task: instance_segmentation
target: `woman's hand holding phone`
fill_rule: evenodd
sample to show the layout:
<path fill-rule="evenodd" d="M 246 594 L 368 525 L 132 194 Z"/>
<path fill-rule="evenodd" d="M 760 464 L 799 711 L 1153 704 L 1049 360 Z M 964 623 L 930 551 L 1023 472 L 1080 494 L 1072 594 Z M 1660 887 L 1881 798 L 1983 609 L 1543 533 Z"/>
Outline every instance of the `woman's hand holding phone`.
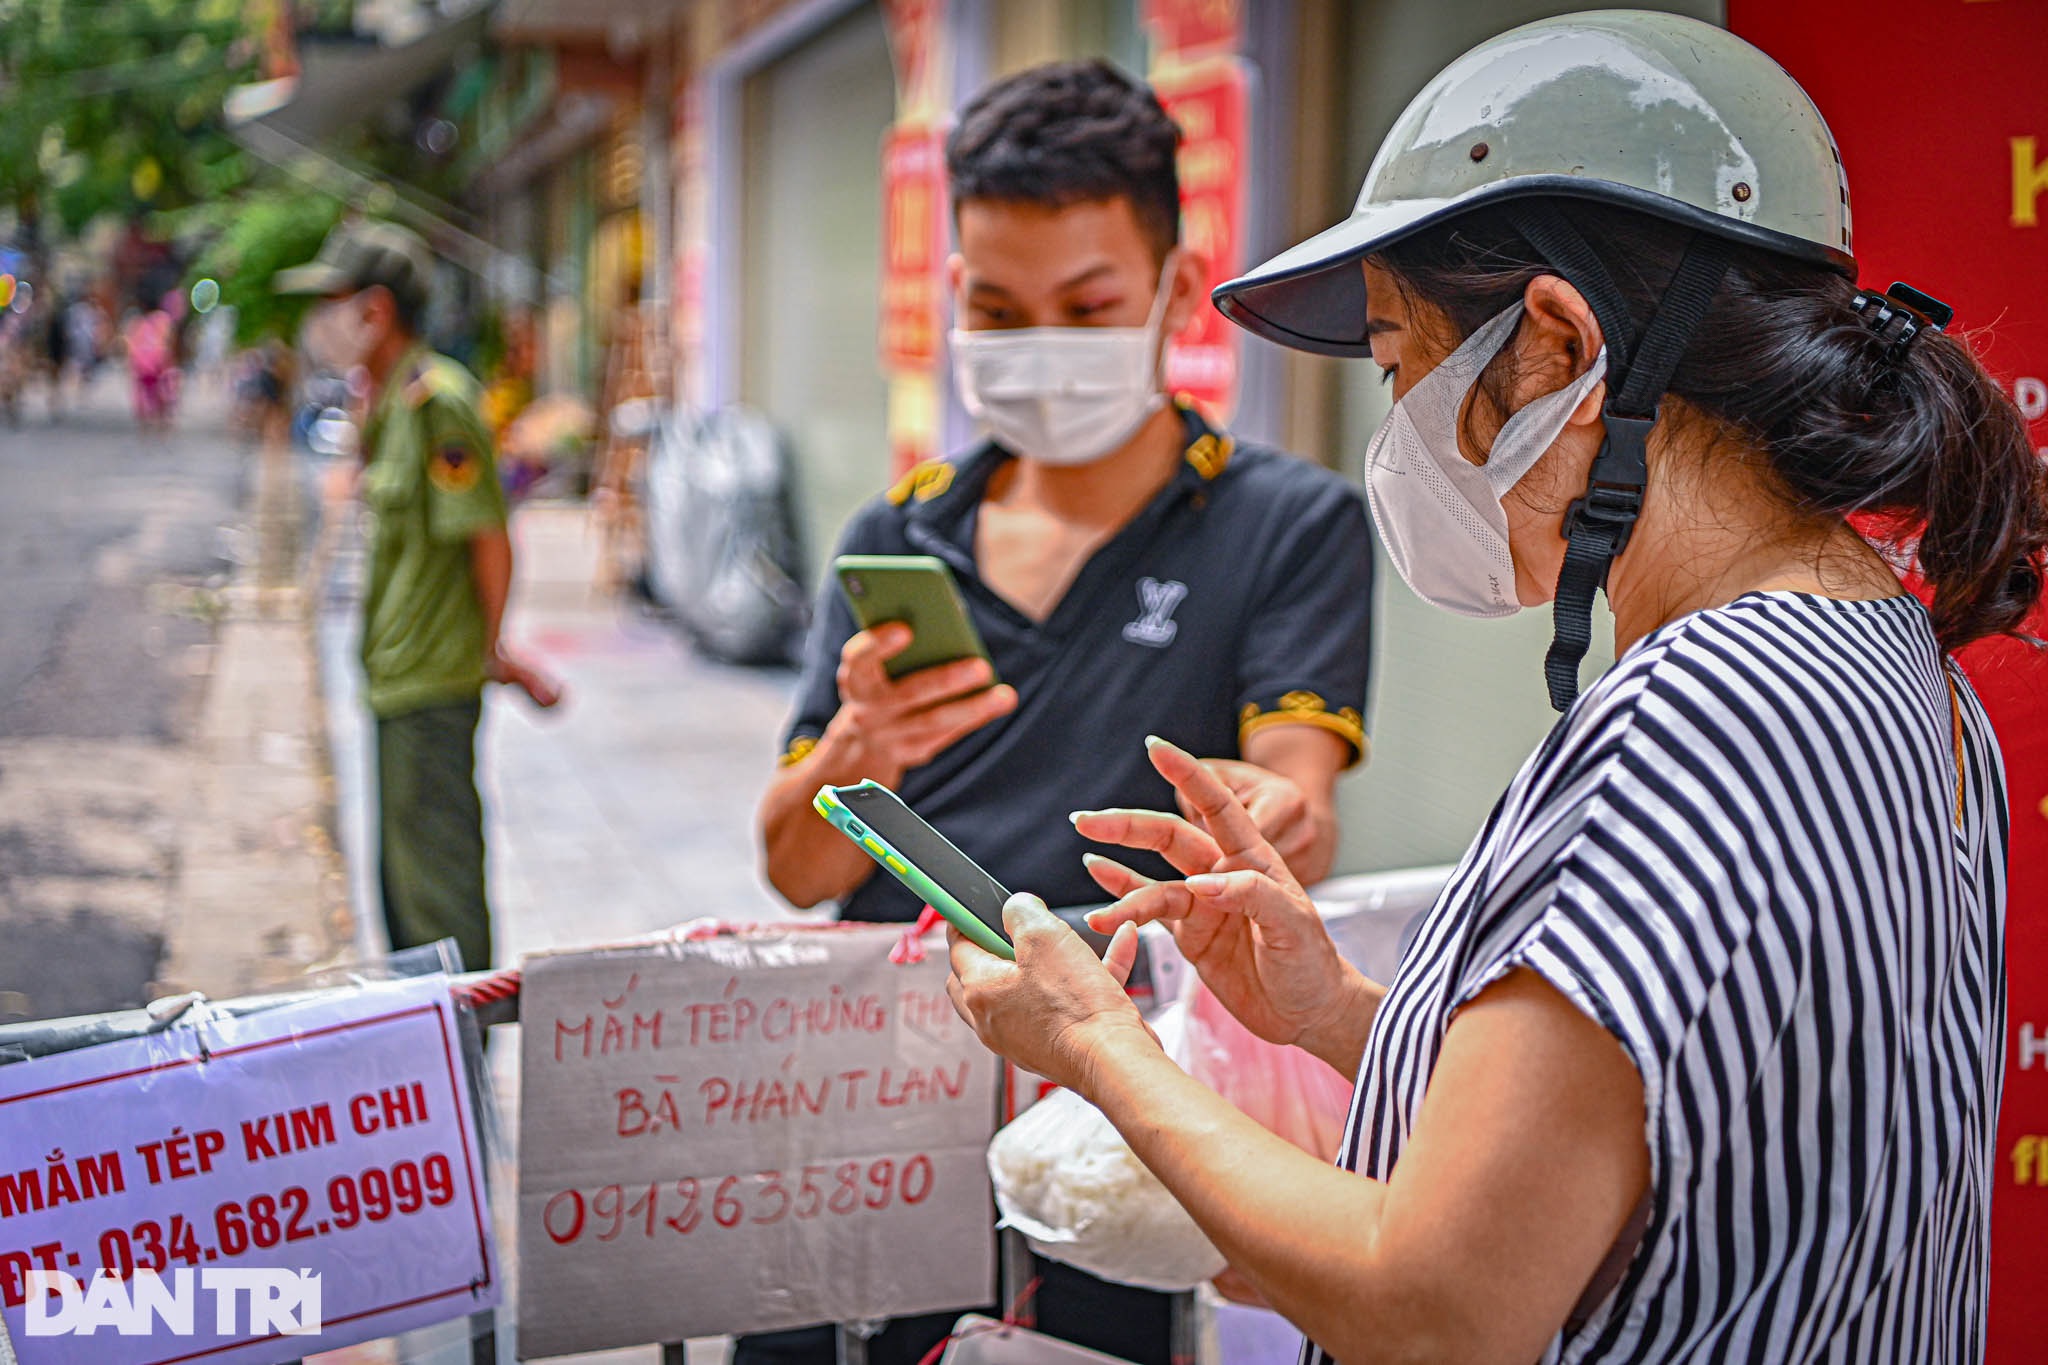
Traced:
<path fill-rule="evenodd" d="M 970 942 L 956 929 L 948 929 L 953 972 L 946 987 L 957 1011 L 991 1050 L 1056 1084 L 1088 1093 L 1090 1070 L 1114 1039 L 1157 1048 L 1157 1042 L 1125 989 L 1139 949 L 1135 928 L 1125 927 L 1114 936 L 1102 959 L 1036 896 L 1017 893 L 1003 907 L 1004 928 L 1015 949 L 1016 961 L 1004 961 Z"/>
<path fill-rule="evenodd" d="M 1088 917 L 1092 928 L 1109 933 L 1129 924 L 1164 923 L 1198 974 L 1230 1012 L 1262 1039 L 1301 1046 L 1347 1075 L 1355 1073 L 1380 990 L 1341 959 L 1313 903 L 1223 780 L 1197 759 L 1162 739 L 1147 740 L 1152 764 L 1173 786 L 1193 818 L 1135 809 L 1075 813 L 1077 831 L 1090 840 L 1156 852 L 1185 875 L 1185 880 L 1154 881 L 1109 858 L 1087 854 L 1086 867 L 1100 886 L 1120 900 Z"/>
<path fill-rule="evenodd" d="M 926 668 L 893 680 L 887 675 L 886 661 L 911 645 L 912 631 L 901 622 L 888 622 L 853 635 L 843 648 L 836 678 L 842 704 L 827 728 L 826 739 L 861 756 L 851 767 L 894 787 L 905 772 L 928 762 L 963 737 L 1015 709 L 1018 697 L 1013 687 L 992 685 L 993 667 L 983 658 L 968 658 Z"/>

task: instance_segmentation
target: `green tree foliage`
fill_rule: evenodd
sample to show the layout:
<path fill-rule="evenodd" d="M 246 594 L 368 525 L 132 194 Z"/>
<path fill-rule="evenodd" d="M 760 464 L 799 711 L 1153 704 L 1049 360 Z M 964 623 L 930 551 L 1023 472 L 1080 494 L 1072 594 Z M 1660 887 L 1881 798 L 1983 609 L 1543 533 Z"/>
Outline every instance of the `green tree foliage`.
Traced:
<path fill-rule="evenodd" d="M 11 204 L 26 217 L 55 219 L 73 232 L 102 212 L 132 218 L 139 213 L 218 201 L 244 184 L 254 168 L 221 130 L 222 100 L 233 86 L 254 78 L 255 46 L 243 28 L 243 0 L 0 0 L 0 204 Z"/>
<path fill-rule="evenodd" d="M 210 240 L 188 272 L 191 281 L 209 277 L 220 283 L 222 302 L 237 307 L 237 344 L 250 345 L 268 336 L 292 336 L 307 303 L 304 299 L 278 296 L 271 287 L 277 271 L 309 261 L 343 212 L 341 201 L 296 185 L 249 189 L 232 201 L 220 201 L 186 211 L 180 224 L 203 229 Z"/>

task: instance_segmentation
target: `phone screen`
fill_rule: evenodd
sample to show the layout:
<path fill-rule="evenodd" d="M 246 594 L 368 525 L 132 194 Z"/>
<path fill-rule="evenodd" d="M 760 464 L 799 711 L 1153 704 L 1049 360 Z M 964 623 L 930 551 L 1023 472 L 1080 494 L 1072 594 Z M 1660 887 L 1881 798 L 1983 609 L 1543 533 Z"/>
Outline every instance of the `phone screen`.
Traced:
<path fill-rule="evenodd" d="M 894 620 L 909 625 L 914 636 L 909 644 L 883 665 L 892 679 L 929 667 L 971 657 L 989 657 L 946 562 L 932 556 L 842 555 L 833 562 L 844 595 L 863 630 Z"/>
<path fill-rule="evenodd" d="M 1002 908 L 1010 893 L 885 787 L 835 787 L 834 792 L 845 808 L 1007 941 L 1003 928 Z"/>

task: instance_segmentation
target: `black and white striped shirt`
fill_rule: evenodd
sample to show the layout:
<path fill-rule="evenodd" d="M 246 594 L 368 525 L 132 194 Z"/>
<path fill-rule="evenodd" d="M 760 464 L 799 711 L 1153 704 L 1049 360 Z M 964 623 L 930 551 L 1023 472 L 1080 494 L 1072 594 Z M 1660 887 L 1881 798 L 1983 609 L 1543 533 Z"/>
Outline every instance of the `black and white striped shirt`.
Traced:
<path fill-rule="evenodd" d="M 1544 1353 L 1545 1362 L 1978 1362 L 1983 1356 L 1992 1146 L 2002 1067 L 2007 816 L 2001 760 L 1984 710 L 1936 645 L 1923 607 L 1910 597 L 1860 603 L 1771 591 L 1680 619 L 1645 639 L 1583 697 L 1520 772 L 1420 929 L 1373 1023 L 1341 1161 L 1383 1179 L 1399 1161 L 1455 1010 L 1513 967 L 1532 969 L 1619 1040 L 1643 1077 L 1651 1174 L 1649 1228 L 1618 1286 Z"/>

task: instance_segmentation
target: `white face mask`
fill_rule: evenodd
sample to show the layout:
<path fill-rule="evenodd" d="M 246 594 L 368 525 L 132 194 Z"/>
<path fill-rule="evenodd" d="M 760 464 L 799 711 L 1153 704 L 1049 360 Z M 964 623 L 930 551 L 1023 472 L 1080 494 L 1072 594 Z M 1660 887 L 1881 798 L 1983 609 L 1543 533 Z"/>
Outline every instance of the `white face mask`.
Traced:
<path fill-rule="evenodd" d="M 1441 609 L 1470 617 L 1503 617 L 1519 610 L 1503 495 L 1528 472 L 1564 429 L 1573 411 L 1606 373 L 1604 347 L 1587 371 L 1562 389 L 1532 400 L 1505 422 L 1484 465 L 1473 465 L 1459 450 L 1457 434 L 1464 403 L 1486 366 L 1513 336 L 1524 307 L 1518 302 L 1480 327 L 1396 403 L 1368 446 L 1364 478 L 1376 527 L 1396 569 L 1416 594 Z"/>
<path fill-rule="evenodd" d="M 366 362 L 375 343 L 373 324 L 363 315 L 362 296 L 358 295 L 324 301 L 309 311 L 302 328 L 300 345 L 309 359 L 320 369 L 345 375 Z"/>
<path fill-rule="evenodd" d="M 1146 418 L 1166 402 L 1159 380 L 1160 335 L 1177 253 L 1169 253 L 1146 324 L 1141 327 L 1045 327 L 972 331 L 956 328 L 949 333 L 956 383 L 965 410 L 984 423 L 999 444 L 1019 455 L 1049 465 L 1078 466 L 1103 458 L 1126 442 Z"/>

